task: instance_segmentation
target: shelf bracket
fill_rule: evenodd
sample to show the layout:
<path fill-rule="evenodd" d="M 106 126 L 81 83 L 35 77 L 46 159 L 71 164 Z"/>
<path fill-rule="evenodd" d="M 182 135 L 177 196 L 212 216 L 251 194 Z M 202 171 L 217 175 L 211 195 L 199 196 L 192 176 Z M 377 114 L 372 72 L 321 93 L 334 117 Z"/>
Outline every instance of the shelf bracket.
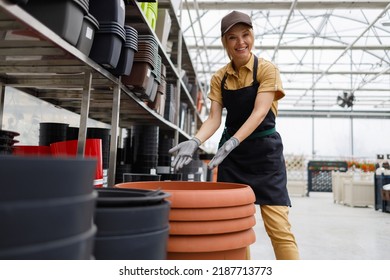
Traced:
<path fill-rule="evenodd" d="M 90 71 L 86 71 L 85 73 L 84 80 L 84 84 L 83 88 L 82 99 L 80 115 L 80 121 L 78 138 L 77 153 L 78 156 L 84 156 L 86 139 L 87 128 L 87 124 L 89 113 L 89 109 L 91 92 L 92 76 L 92 72 Z"/>

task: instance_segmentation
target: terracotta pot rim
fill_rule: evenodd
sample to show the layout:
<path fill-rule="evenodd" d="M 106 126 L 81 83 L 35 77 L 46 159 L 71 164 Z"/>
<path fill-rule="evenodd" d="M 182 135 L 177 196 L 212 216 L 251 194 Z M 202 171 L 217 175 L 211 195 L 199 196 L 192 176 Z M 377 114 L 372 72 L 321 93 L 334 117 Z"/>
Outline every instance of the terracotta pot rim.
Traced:
<path fill-rule="evenodd" d="M 214 220 L 212 221 L 221 220 L 225 220 L 239 218 L 247 217 L 256 214 L 256 209 L 255 204 L 249 202 L 249 204 L 227 207 L 201 208 L 171 208 L 169 217 L 170 221 L 207 221 Z"/>
<path fill-rule="evenodd" d="M 171 208 L 205 208 L 226 207 L 243 205 L 255 202 L 255 196 L 253 191 L 250 186 L 242 184 L 211 182 L 199 182 L 177 181 L 146 181 L 142 182 L 131 182 L 118 184 L 113 187 L 122 188 L 161 189 L 172 195 L 169 199 L 172 203 Z"/>
<path fill-rule="evenodd" d="M 128 183 L 139 185 L 139 187 L 156 188 L 156 189 L 161 188 L 165 190 L 185 191 L 192 190 L 213 191 L 217 191 L 223 189 L 230 189 L 228 190 L 241 189 L 249 187 L 249 185 L 236 183 L 224 182 L 211 182 L 189 181 L 141 181 L 137 182 L 128 182 L 116 184 L 115 187 L 122 188 L 122 187 L 126 188 Z"/>
<path fill-rule="evenodd" d="M 247 260 L 247 247 L 243 247 L 241 248 L 221 251 L 207 252 L 168 252 L 167 257 L 168 260 Z"/>
<path fill-rule="evenodd" d="M 234 219 L 227 220 L 211 221 L 184 221 L 174 222 L 170 221 L 170 235 L 200 235 L 221 234 L 235 232 L 243 231 L 251 228 L 256 225 L 256 220 L 254 216 L 252 216 Z"/>
<path fill-rule="evenodd" d="M 255 242 L 256 238 L 254 230 L 252 228 L 250 229 L 238 232 L 221 234 L 211 235 L 170 235 L 168 242 L 167 252 L 207 252 L 222 251 L 236 249 L 244 247 L 247 247 Z"/>

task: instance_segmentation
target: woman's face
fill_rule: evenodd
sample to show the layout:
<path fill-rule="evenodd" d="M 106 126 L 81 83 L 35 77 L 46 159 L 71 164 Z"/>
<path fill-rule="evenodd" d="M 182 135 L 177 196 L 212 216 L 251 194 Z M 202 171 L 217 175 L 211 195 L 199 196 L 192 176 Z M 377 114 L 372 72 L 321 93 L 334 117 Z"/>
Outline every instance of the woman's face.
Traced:
<path fill-rule="evenodd" d="M 250 58 L 252 49 L 254 42 L 254 38 L 252 29 L 248 26 L 244 24 L 235 24 L 225 35 L 224 41 L 224 45 L 229 56 L 236 66 L 239 67 L 247 63 Z"/>

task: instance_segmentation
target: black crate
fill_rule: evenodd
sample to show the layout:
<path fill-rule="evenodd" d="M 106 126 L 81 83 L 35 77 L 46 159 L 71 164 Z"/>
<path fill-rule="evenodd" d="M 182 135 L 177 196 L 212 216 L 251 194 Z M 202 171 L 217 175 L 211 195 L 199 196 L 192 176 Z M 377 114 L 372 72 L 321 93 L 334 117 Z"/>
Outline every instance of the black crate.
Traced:
<path fill-rule="evenodd" d="M 390 175 L 379 174 L 381 175 L 376 174 L 375 177 L 375 210 L 377 210 L 381 209 L 385 212 L 386 209 L 383 208 L 390 208 L 385 206 L 382 200 L 382 196 L 381 194 L 383 185 L 390 184 Z"/>
<path fill-rule="evenodd" d="M 346 161 L 309 161 L 308 166 L 308 192 L 332 192 L 332 181 L 331 172 L 334 171 L 345 172 L 349 169 Z"/>

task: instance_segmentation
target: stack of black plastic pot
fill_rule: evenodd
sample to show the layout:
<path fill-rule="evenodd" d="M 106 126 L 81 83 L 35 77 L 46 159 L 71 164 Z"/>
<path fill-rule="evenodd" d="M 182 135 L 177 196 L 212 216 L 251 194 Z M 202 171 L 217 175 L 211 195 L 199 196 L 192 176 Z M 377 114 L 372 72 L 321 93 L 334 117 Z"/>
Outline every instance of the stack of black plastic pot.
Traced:
<path fill-rule="evenodd" d="M 158 85 L 155 100 L 152 102 L 148 102 L 148 106 L 157 112 L 159 115 L 164 116 L 165 103 L 166 83 L 166 67 L 162 62 L 161 65 L 160 78 L 160 82 Z"/>
<path fill-rule="evenodd" d="M 118 76 L 123 75 L 129 75 L 131 72 L 134 59 L 134 55 L 138 50 L 138 34 L 137 30 L 130 26 L 124 25 L 125 30 L 125 34 L 126 38 L 124 43 L 122 46 L 120 57 L 116 67 L 114 69 L 110 70 L 113 74 Z"/>
<path fill-rule="evenodd" d="M 1 130 L 0 128 L 0 155 L 9 155 L 13 153 L 13 148 L 14 144 L 19 142 L 19 141 L 14 139 L 15 137 L 21 135 L 18 133 L 13 131 Z"/>
<path fill-rule="evenodd" d="M 134 57 L 133 67 L 130 75 L 126 75 L 122 76 L 122 82 L 126 85 L 131 88 L 133 92 L 143 100 L 153 102 L 156 95 L 157 87 L 155 84 L 156 82 L 156 76 L 161 69 L 157 69 L 158 65 L 158 43 L 155 37 L 150 35 L 138 35 L 138 51 Z"/>
<path fill-rule="evenodd" d="M 176 123 L 176 117 L 177 119 L 176 110 L 176 98 L 175 94 L 176 94 L 175 86 L 172 84 L 168 83 L 166 89 L 165 109 L 164 110 L 164 118 L 168 120 L 173 123 Z"/>
<path fill-rule="evenodd" d="M 132 168 L 133 172 L 149 174 L 153 173 L 153 170 L 156 170 L 158 163 L 158 158 L 159 136 L 159 126 L 152 126 L 142 125 L 140 126 L 133 126 L 132 132 L 133 138 L 138 139 L 138 147 L 137 152 L 134 163 Z"/>
<path fill-rule="evenodd" d="M 193 156 L 193 160 L 187 165 L 182 168 L 181 171 L 182 175 L 182 179 L 185 181 L 201 181 L 202 175 L 203 175 L 203 171 L 202 166 L 203 166 L 203 162 L 199 157 L 199 153 L 195 152 Z"/>
<path fill-rule="evenodd" d="M 96 164 L 96 160 L 81 158 L 62 159 L 56 158 L 43 158 L 11 156 L 0 156 L 0 217 L 1 222 L 0 239 L 0 259 L 12 260 L 16 259 L 27 260 L 31 259 L 48 260 L 53 259 L 62 260 L 93 259 L 92 253 L 94 237 L 96 233 L 96 227 L 93 223 L 93 217 L 95 209 L 97 194 L 93 187 Z"/>
<path fill-rule="evenodd" d="M 67 139 L 67 130 L 69 126 L 69 124 L 65 123 L 45 122 L 41 122 L 39 125 L 39 145 L 42 146 L 50 146 L 50 144 L 57 142 L 66 141 Z"/>
<path fill-rule="evenodd" d="M 90 0 L 89 12 L 99 21 L 99 29 L 96 33 L 89 57 L 108 69 L 115 69 L 117 66 L 121 55 L 122 47 L 126 41 L 126 32 L 124 27 L 125 19 L 125 8 L 123 0 L 113 0 L 109 1 L 103 0 Z"/>
<path fill-rule="evenodd" d="M 169 234 L 169 220 L 170 202 L 165 200 L 170 195 L 158 190 L 153 190 L 104 188 L 105 189 L 97 189 L 98 193 L 97 208 L 96 208 L 94 221 L 98 229 L 95 239 L 94 252 L 95 258 L 99 260 L 116 260 L 120 259 L 131 260 L 162 260 L 166 259 L 167 251 L 167 245 Z"/>
<path fill-rule="evenodd" d="M 158 162 L 158 166 L 165 166 L 169 167 L 171 164 L 171 159 L 172 155 L 168 151 L 173 147 L 174 143 L 174 139 L 170 134 L 166 133 L 160 133 L 159 138 L 158 155 L 159 153 Z"/>
<path fill-rule="evenodd" d="M 82 0 L 67 0 L 57 1 L 35 0 L 29 0 L 26 4 L 22 6 L 24 9 L 60 36 L 71 44 L 75 46 L 78 40 L 85 15 L 88 13 L 88 1 Z"/>

